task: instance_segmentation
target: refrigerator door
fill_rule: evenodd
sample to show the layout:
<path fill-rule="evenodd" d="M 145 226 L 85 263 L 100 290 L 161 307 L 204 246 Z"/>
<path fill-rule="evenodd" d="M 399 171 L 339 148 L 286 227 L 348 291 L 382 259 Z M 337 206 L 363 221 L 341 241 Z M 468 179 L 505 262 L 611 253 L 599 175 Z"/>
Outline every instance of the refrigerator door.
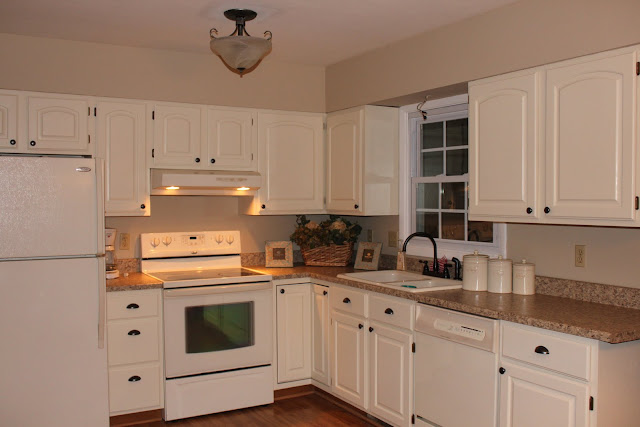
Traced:
<path fill-rule="evenodd" d="M 102 250 L 98 245 L 103 213 L 98 211 L 100 204 L 97 180 L 96 160 L 88 158 L 52 157 L 0 156 L 0 259 L 79 256 L 97 254 Z"/>
<path fill-rule="evenodd" d="M 105 348 L 100 349 L 99 332 L 101 292 L 104 287 L 104 265 L 101 258 L 0 261 L 0 341 L 2 348 L 0 358 L 0 424 L 10 426 L 107 426 L 109 422 L 107 356 Z"/>

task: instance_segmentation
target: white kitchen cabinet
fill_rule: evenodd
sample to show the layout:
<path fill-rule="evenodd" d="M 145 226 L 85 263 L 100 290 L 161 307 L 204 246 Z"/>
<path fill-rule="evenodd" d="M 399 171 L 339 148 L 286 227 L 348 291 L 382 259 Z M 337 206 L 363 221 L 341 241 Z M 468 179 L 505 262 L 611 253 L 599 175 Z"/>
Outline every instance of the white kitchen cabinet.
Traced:
<path fill-rule="evenodd" d="M 331 314 L 331 353 L 332 361 L 331 365 L 332 393 L 338 397 L 361 408 L 366 410 L 368 399 L 367 389 L 368 383 L 366 376 L 368 362 L 366 356 L 368 338 L 365 333 L 368 323 L 363 317 L 352 316 L 332 309 Z"/>
<path fill-rule="evenodd" d="M 148 170 L 146 166 L 146 126 L 147 108 L 145 102 L 120 100 L 122 101 L 99 100 L 97 104 L 96 129 L 96 136 L 99 156 L 105 160 L 105 215 L 110 216 L 150 216 L 150 196 L 148 184 Z"/>
<path fill-rule="evenodd" d="M 16 152 L 18 148 L 18 92 L 0 91 L 0 150 L 10 152 Z"/>
<path fill-rule="evenodd" d="M 206 161 L 202 152 L 202 139 L 203 131 L 201 127 L 203 120 L 203 108 L 197 105 L 175 104 L 154 104 L 152 113 L 154 133 L 153 144 L 153 167 L 188 169 L 201 169 Z"/>
<path fill-rule="evenodd" d="M 313 284 L 313 291 L 311 325 L 312 332 L 311 371 L 311 378 L 323 384 L 330 385 L 329 356 L 329 338 L 330 318 L 329 297 L 330 287 L 321 285 Z"/>
<path fill-rule="evenodd" d="M 396 108 L 373 106 L 366 106 L 332 113 L 327 116 L 326 208 L 330 213 L 350 215 L 397 215 L 398 211 L 398 113 Z"/>
<path fill-rule="evenodd" d="M 232 110 L 207 107 L 207 158 L 206 162 L 209 169 L 234 170 L 248 170 L 253 171 L 257 170 L 257 126 L 253 126 L 257 118 L 256 112 L 243 110 Z"/>
<path fill-rule="evenodd" d="M 162 322 L 162 297 L 160 288 L 150 290 L 111 292 L 107 294 L 107 326 L 110 415 L 118 415 L 162 408 L 164 404 L 164 390 Z"/>
<path fill-rule="evenodd" d="M 276 286 L 276 311 L 277 333 L 277 381 L 281 383 L 310 378 L 311 374 L 311 286 L 307 282 L 302 284 L 280 285 Z"/>

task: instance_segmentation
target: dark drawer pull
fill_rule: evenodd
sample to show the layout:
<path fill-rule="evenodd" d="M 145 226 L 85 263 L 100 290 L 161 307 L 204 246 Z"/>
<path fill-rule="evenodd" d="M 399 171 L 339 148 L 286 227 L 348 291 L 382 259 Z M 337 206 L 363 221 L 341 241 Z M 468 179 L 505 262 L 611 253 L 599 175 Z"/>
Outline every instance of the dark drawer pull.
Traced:
<path fill-rule="evenodd" d="M 30 140 L 30 146 L 32 146 L 32 147 L 36 145 L 36 142 L 32 140 L 31 142 Z"/>
<path fill-rule="evenodd" d="M 359 329 L 361 329 L 365 326 L 362 324 L 360 324 L 358 325 Z"/>
<path fill-rule="evenodd" d="M 128 334 L 130 336 L 136 336 L 141 334 L 139 330 L 134 330 L 136 329 L 129 331 Z"/>
<path fill-rule="evenodd" d="M 387 308 L 384 313 L 389 315 L 393 315 L 394 313 L 392 309 L 391 308 Z"/>
<path fill-rule="evenodd" d="M 327 290 L 323 291 L 323 295 L 327 295 L 329 293 L 326 291 Z"/>
<path fill-rule="evenodd" d="M 16 141 L 17 140 L 14 139 L 10 140 L 10 145 L 16 145 Z"/>
<path fill-rule="evenodd" d="M 374 330 L 374 328 L 373 327 L 369 327 L 369 332 L 373 332 Z"/>
<path fill-rule="evenodd" d="M 284 289 L 280 289 L 280 293 L 283 294 L 285 293 L 285 290 Z"/>
<path fill-rule="evenodd" d="M 535 352 L 539 354 L 549 355 L 550 354 L 548 349 L 544 346 L 538 346 L 535 348 Z"/>
<path fill-rule="evenodd" d="M 136 375 L 133 376 L 128 379 L 129 382 L 137 382 L 141 380 L 141 377 Z"/>
<path fill-rule="evenodd" d="M 139 305 L 135 303 L 132 303 L 126 306 L 127 309 L 138 309 L 139 307 Z"/>
<path fill-rule="evenodd" d="M 343 301 L 343 303 L 347 304 L 351 303 L 351 300 L 348 298 L 344 298 Z"/>

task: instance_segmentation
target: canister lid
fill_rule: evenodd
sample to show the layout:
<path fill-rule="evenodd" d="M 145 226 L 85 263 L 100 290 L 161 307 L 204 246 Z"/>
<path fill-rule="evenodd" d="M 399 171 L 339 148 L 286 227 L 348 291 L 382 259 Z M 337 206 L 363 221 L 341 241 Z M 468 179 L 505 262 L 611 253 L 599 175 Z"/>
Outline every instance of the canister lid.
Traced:
<path fill-rule="evenodd" d="M 509 264 L 513 263 L 511 259 L 503 259 L 502 255 L 500 255 L 496 258 L 489 259 L 489 263 Z"/>
<path fill-rule="evenodd" d="M 526 259 L 522 259 L 521 262 L 515 262 L 514 265 L 529 266 L 535 266 L 535 264 L 531 263 L 527 263 Z"/>
<path fill-rule="evenodd" d="M 477 250 L 472 254 L 468 254 L 463 256 L 463 265 L 464 263 L 465 262 L 487 262 L 490 256 L 482 254 L 479 254 Z"/>
<path fill-rule="evenodd" d="M 522 259 L 522 261 L 520 262 L 513 263 L 513 267 L 514 269 L 523 270 L 534 270 L 535 266 L 535 264 L 526 262 L 526 259 Z"/>

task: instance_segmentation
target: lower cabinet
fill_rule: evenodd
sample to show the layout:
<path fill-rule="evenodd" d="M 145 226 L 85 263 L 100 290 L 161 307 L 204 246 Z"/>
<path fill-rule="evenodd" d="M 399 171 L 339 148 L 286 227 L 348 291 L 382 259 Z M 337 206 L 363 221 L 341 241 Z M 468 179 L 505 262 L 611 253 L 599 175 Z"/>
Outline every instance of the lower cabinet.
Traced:
<path fill-rule="evenodd" d="M 329 297 L 330 288 L 327 286 L 313 284 L 311 326 L 312 331 L 311 368 L 311 379 L 328 386 L 330 383 L 329 358 L 329 334 L 330 320 Z"/>
<path fill-rule="evenodd" d="M 363 318 L 344 314 L 332 309 L 331 316 L 331 347 L 332 361 L 331 365 L 332 393 L 346 401 L 366 410 L 367 398 L 366 388 L 368 384 L 365 377 L 367 360 L 365 353 L 367 349 L 365 330 L 367 321 Z"/>
<path fill-rule="evenodd" d="M 307 283 L 276 286 L 277 359 L 277 382 L 281 383 L 311 378 L 311 285 Z"/>

